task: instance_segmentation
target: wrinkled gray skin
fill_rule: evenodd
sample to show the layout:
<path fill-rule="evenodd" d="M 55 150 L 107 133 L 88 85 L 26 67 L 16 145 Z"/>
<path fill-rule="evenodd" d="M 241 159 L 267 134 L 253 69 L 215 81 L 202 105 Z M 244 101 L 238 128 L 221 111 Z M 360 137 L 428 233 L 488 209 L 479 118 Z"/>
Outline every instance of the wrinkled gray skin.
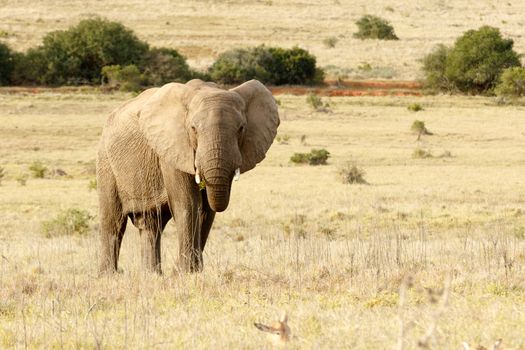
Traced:
<path fill-rule="evenodd" d="M 275 136 L 279 121 L 276 103 L 270 92 L 258 81 L 252 80 L 228 91 L 218 88 L 215 84 L 194 79 L 186 84 L 172 83 L 145 91 L 112 112 L 105 125 L 99 146 L 97 161 L 97 175 L 100 210 L 100 227 L 101 249 L 100 273 L 117 271 L 119 252 L 128 217 L 139 230 L 141 238 L 141 253 L 145 269 L 161 273 L 161 234 L 169 219 L 173 217 L 179 239 L 179 266 L 182 271 L 201 271 L 203 264 L 202 253 L 216 213 L 225 210 L 228 206 L 232 181 L 236 169 L 240 168 L 241 173 L 250 170 L 263 159 Z M 196 171 L 205 182 L 206 190 L 200 190 L 195 180 Z"/>

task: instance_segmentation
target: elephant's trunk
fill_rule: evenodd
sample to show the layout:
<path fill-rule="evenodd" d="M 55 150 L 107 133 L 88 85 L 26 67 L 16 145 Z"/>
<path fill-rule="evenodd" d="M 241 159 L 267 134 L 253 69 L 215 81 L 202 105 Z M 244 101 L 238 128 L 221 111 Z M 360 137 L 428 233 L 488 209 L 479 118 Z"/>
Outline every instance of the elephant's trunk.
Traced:
<path fill-rule="evenodd" d="M 230 170 L 230 166 L 225 166 L 226 162 L 219 159 L 215 159 L 213 160 L 208 160 L 202 168 L 202 175 L 204 178 L 206 185 L 207 198 L 211 209 L 217 212 L 225 211 L 229 203 L 231 184 L 234 170 Z"/>
<path fill-rule="evenodd" d="M 208 201 L 211 209 L 216 212 L 220 212 L 225 211 L 229 203 L 230 193 L 230 185 L 206 185 L 206 189 Z"/>

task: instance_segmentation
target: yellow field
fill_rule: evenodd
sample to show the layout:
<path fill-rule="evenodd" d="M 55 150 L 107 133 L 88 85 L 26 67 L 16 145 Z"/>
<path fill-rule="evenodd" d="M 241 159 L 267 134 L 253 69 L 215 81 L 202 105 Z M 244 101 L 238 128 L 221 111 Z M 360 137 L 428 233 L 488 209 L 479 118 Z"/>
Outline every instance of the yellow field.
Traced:
<path fill-rule="evenodd" d="M 87 92 L 72 94 L 55 93 L 0 95 L 0 160 L 6 174 L 0 192 L 0 348 L 269 348 L 268 342 L 252 323 L 276 319 L 281 310 L 288 310 L 294 337 L 289 348 L 328 348 L 377 349 L 394 348 L 399 340 L 399 319 L 403 319 L 405 349 L 417 348 L 417 342 L 435 320 L 437 327 L 430 338 L 430 349 L 461 349 L 461 341 L 488 346 L 501 337 L 507 345 L 525 349 L 525 212 L 524 107 L 496 105 L 492 99 L 442 96 L 415 98 L 383 97 L 331 98 L 332 113 L 311 112 L 303 97 L 279 96 L 282 122 L 278 135 L 291 137 L 287 144 L 274 143 L 265 161 L 234 184 L 230 208 L 218 216 L 205 252 L 205 268 L 202 274 L 179 275 L 174 272 L 177 254 L 174 226 L 168 225 L 163 241 L 164 276 L 160 277 L 141 273 L 137 230 L 130 223 L 121 252 L 121 275 L 97 278 L 97 192 L 87 189 L 93 173 L 96 144 L 105 116 L 130 95 Z M 86 209 L 95 217 L 88 235 L 46 238 L 40 228 L 41 222 L 70 207 Z M 327 166 L 294 166 L 287 161 L 294 152 L 326 147 L 332 155 Z M 16 180 L 35 159 L 68 172 L 68 177 L 29 178 L 23 187 Z M 369 185 L 343 185 L 336 175 L 338 166 L 350 159 L 365 170 Z M 433 134 L 417 142 L 409 127 L 415 119 L 422 119 Z M 449 299 L 440 317 L 434 317 L 447 275 L 450 280 Z M 431 151 L 435 158 L 415 159 L 411 156 L 417 146 Z M 407 111 L 407 104 L 419 102 L 425 109 L 417 113 Z M 398 306 L 400 285 L 407 289 L 402 309 Z M 414 277 L 414 286 L 401 283 L 405 275 Z M 438 157 L 447 150 L 453 157 Z"/>
<path fill-rule="evenodd" d="M 139 37 L 154 45 L 173 47 L 185 54 L 193 67 L 203 69 L 210 65 L 219 53 L 231 48 L 263 44 L 290 47 L 296 45 L 307 49 L 317 56 L 319 65 L 326 68 L 329 76 L 368 77 L 406 79 L 414 79 L 420 77 L 420 59 L 438 43 L 450 44 L 465 31 L 485 24 L 499 27 L 504 35 L 514 39 L 516 52 L 525 53 L 525 41 L 523 37 L 525 2 L 517 0 L 500 1 L 490 0 L 475 1 L 469 0 L 382 1 L 374 0 L 231 0 L 227 1 L 207 0 L 194 1 L 144 0 L 118 0 L 110 2 L 91 0 L 84 1 L 76 0 L 62 1 L 0 0 L 0 39 L 8 43 L 15 49 L 23 50 L 40 43 L 43 36 L 49 31 L 68 28 L 82 19 L 97 15 L 120 21 L 134 30 Z M 391 22 L 400 40 L 392 42 L 353 39 L 352 35 L 357 29 L 354 22 L 364 14 L 374 14 L 385 18 Z M 323 44 L 323 39 L 334 37 L 338 40 L 335 47 L 330 49 Z M 366 61 L 375 69 L 365 74 L 357 68 Z"/>

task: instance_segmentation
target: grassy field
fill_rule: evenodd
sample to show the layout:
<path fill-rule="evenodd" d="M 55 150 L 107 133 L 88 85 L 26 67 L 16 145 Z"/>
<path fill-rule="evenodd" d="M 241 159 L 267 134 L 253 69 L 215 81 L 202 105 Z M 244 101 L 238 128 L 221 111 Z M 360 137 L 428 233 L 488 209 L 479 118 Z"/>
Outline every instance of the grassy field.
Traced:
<path fill-rule="evenodd" d="M 131 95 L 98 93 L 90 90 L 78 93 L 0 94 L 0 165 L 6 170 L 0 191 L 0 348 L 270 348 L 268 341 L 252 324 L 274 320 L 282 310 L 288 310 L 293 337 L 289 348 L 393 349 L 402 337 L 405 349 L 413 349 L 435 321 L 437 325 L 427 346 L 434 349 L 461 349 L 461 341 L 488 346 L 500 337 L 508 347 L 525 348 L 525 161 L 524 106 L 499 106 L 490 98 L 437 96 L 433 97 L 362 97 L 329 99 L 331 113 L 313 112 L 300 96 L 279 96 L 282 123 L 278 134 L 289 142 L 274 143 L 265 161 L 234 184 L 230 208 L 218 216 L 205 253 L 205 271 L 197 275 L 175 274 L 177 245 L 174 227 L 168 224 L 163 241 L 164 276 L 144 275 L 140 270 L 138 231 L 130 224 L 122 247 L 120 275 L 97 278 L 97 195 L 87 187 L 92 179 L 96 145 L 105 115 Z M 40 223 L 71 207 L 87 210 L 93 217 L 88 235 L 45 237 Z M 332 153 L 327 166 L 298 166 L 288 163 L 291 154 L 324 147 Z M 337 177 L 337 168 L 350 159 L 365 170 L 369 185 L 344 185 Z M 64 177 L 29 178 L 23 187 L 18 180 L 37 159 L 51 169 L 60 168 L 69 174 Z M 418 141 L 409 128 L 415 119 L 424 120 L 428 129 L 435 134 Z M 417 147 L 430 151 L 433 158 L 416 159 L 411 156 Z M 439 302 L 446 280 L 450 281 L 448 304 L 441 306 Z M 416 113 L 406 110 L 415 101 L 425 109 Z M 401 319 L 405 336 L 399 337 Z M 414 283 L 403 282 L 409 275 Z"/>
<path fill-rule="evenodd" d="M 318 58 L 319 65 L 325 68 L 329 76 L 411 79 L 420 77 L 420 59 L 438 43 L 450 44 L 466 30 L 475 29 L 484 24 L 499 27 L 503 34 L 515 40 L 515 49 L 521 53 L 525 53 L 525 41 L 523 36 L 525 1 L 511 0 L 500 2 L 492 0 L 475 1 L 467 0 L 388 1 L 352 0 L 231 0 L 227 1 L 205 0 L 194 1 L 142 0 L 115 0 L 109 6 L 107 2 L 94 0 L 82 1 L 77 0 L 61 1 L 0 0 L 0 39 L 18 50 L 24 50 L 40 43 L 46 32 L 69 27 L 82 19 L 97 15 L 120 21 L 134 30 L 139 37 L 156 46 L 166 46 L 178 49 L 186 56 L 193 67 L 203 69 L 209 66 L 219 53 L 231 48 L 263 44 L 289 47 L 297 45 L 309 50 Z M 354 22 L 364 14 L 375 14 L 385 18 L 391 22 L 400 40 L 387 42 L 371 40 L 359 40 L 351 37 L 357 30 Z M 335 48 L 327 48 L 323 41 L 329 38 L 337 39 Z M 363 71 L 358 67 L 370 64 L 371 70 Z"/>
<path fill-rule="evenodd" d="M 93 88 L 79 88 L 77 92 L 44 89 L 39 92 L 0 90 L 0 196 L 0 348 L 92 349 L 157 348 L 259 349 L 272 347 L 252 323 L 274 321 L 282 310 L 288 310 L 293 337 L 288 348 L 413 349 L 462 349 L 462 341 L 490 348 L 496 339 L 503 338 L 503 349 L 525 349 L 525 105 L 498 105 L 493 98 L 448 96 L 323 98 L 330 106 L 326 112 L 312 111 L 304 96 L 279 95 L 281 121 L 278 138 L 264 162 L 234 184 L 229 210 L 217 216 L 205 253 L 205 271 L 195 275 L 177 274 L 177 239 L 173 224 L 168 224 L 163 240 L 163 277 L 142 273 L 138 231 L 129 223 L 120 258 L 121 274 L 98 278 L 98 204 L 93 185 L 96 147 L 105 117 L 131 94 L 104 94 Z M 0 40 L 20 52 L 38 44 L 46 33 L 73 25 L 97 14 L 123 23 L 152 45 L 172 47 L 186 55 L 192 67 L 204 70 L 226 49 L 262 44 L 289 47 L 298 45 L 312 52 L 331 78 L 419 79 L 421 58 L 439 43 L 451 44 L 462 32 L 487 24 L 501 28 L 503 35 L 514 39 L 516 52 L 525 53 L 523 1 L 456 0 L 400 1 L 332 0 L 128 1 L 56 1 L 0 0 Z M 48 237 L 41 225 L 71 207 L 88 211 L 91 217 L 87 234 Z M 389 42 L 354 39 L 355 21 L 366 13 L 388 18 L 401 40 Z M 326 148 L 331 155 L 327 166 L 297 166 L 288 161 L 294 153 Z M 337 171 L 349 161 L 364 169 L 367 185 L 343 184 Z M 432 134 L 419 139 L 410 129 L 415 119 L 423 120 Z M 49 169 L 44 179 L 32 178 L 30 168 L 37 161 Z M 413 102 L 424 108 L 418 113 L 406 109 Z M 428 158 L 413 157 L 417 149 L 428 152 Z M 336 37 L 335 48 L 328 48 L 323 42 Z M 53 175 L 58 168 L 68 175 Z"/>

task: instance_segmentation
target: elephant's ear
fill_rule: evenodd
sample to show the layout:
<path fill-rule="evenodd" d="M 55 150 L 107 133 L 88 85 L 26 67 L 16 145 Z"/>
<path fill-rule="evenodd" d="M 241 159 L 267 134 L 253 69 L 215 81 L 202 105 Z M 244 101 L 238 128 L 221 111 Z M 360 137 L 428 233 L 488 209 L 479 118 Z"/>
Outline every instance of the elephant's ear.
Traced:
<path fill-rule="evenodd" d="M 254 168 L 258 163 L 264 159 L 267 151 L 275 138 L 280 121 L 276 102 L 270 91 L 261 83 L 256 80 L 251 80 L 231 90 L 239 94 L 243 99 L 245 103 L 245 112 L 247 123 L 243 144 L 241 146 L 242 160 L 241 172 L 245 172 Z"/>
<path fill-rule="evenodd" d="M 157 154 L 161 160 L 174 167 L 187 173 L 195 174 L 194 161 L 194 153 L 187 130 L 186 123 L 187 107 L 192 89 L 185 85 L 176 83 L 170 83 L 165 85 L 152 95 L 139 111 L 139 125 L 149 144 Z"/>

